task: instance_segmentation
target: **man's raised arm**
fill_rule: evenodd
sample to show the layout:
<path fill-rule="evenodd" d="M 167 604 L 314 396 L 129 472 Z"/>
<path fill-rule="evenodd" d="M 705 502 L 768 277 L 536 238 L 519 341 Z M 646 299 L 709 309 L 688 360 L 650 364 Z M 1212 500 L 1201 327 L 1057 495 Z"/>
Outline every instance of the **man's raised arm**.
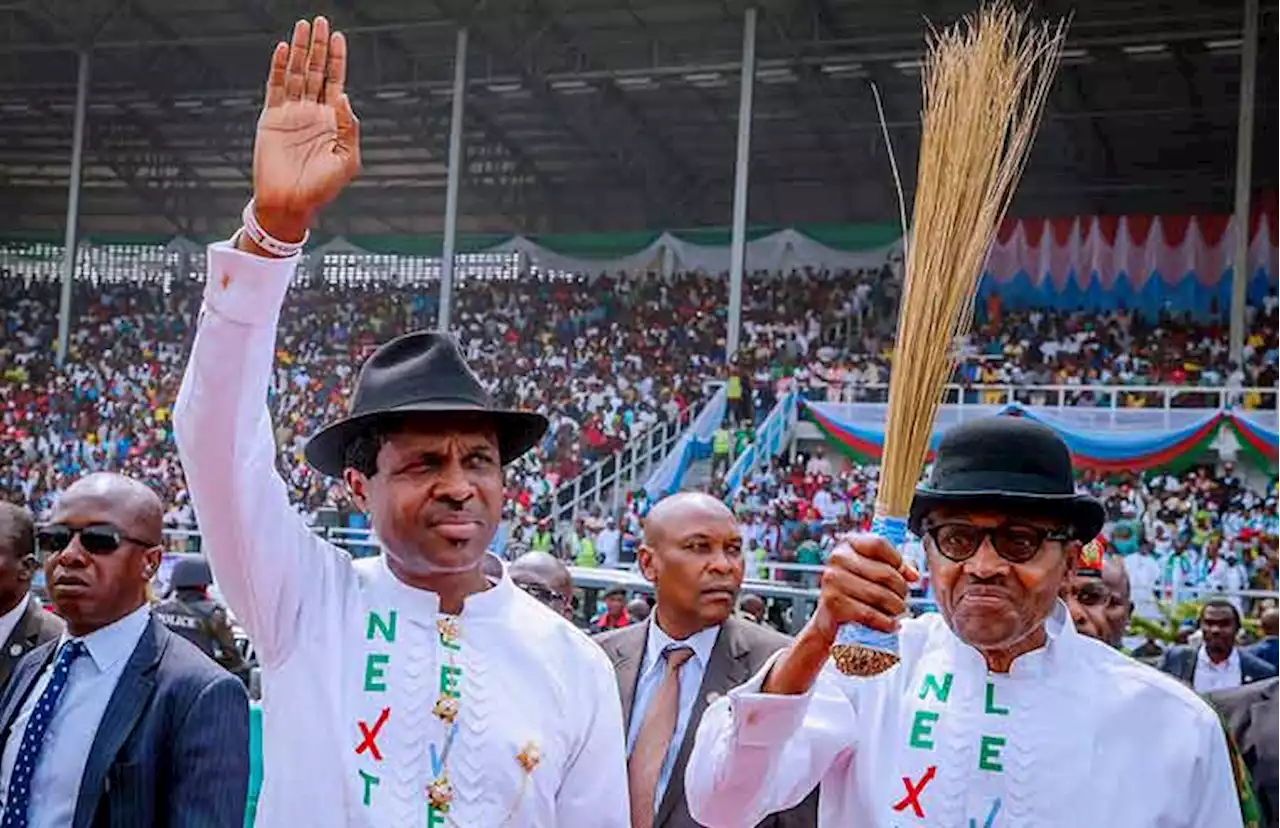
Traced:
<path fill-rule="evenodd" d="M 358 124 L 344 90 L 347 60 L 346 43 L 341 33 L 330 34 L 328 21 L 320 17 L 295 24 L 291 44 L 278 43 L 272 56 L 263 109 L 257 127 L 253 166 L 254 196 L 243 216 L 245 226 L 228 242 L 210 245 L 204 307 L 173 418 L 180 456 L 205 544 L 219 587 L 252 636 L 265 663 L 279 662 L 287 655 L 307 588 L 331 584 L 341 556 L 313 534 L 290 504 L 285 484 L 275 471 L 275 444 L 266 403 L 280 309 L 314 214 L 337 195 L 359 170 Z"/>

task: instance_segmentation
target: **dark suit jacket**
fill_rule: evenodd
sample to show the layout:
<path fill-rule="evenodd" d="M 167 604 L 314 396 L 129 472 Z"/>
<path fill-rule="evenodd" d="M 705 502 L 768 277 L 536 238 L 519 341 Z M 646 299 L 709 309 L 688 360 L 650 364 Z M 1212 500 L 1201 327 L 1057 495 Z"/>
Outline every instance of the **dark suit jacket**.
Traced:
<path fill-rule="evenodd" d="M 26 654 L 36 647 L 61 635 L 64 625 L 62 619 L 47 611 L 28 595 L 26 609 L 8 638 L 0 647 L 0 688 L 4 687 L 16 666 Z"/>
<path fill-rule="evenodd" d="M 1199 648 L 1186 645 L 1171 647 L 1165 654 L 1160 666 L 1162 671 L 1179 679 L 1190 686 L 1194 686 L 1194 678 Z M 1252 682 L 1276 676 L 1278 670 L 1273 666 L 1242 649 L 1237 647 L 1240 661 L 1242 684 L 1248 684 Z"/>
<path fill-rule="evenodd" d="M 191 645 L 151 618 L 109 701 L 91 747 L 80 788 L 72 828 L 242 828 L 248 783 L 248 700 L 242 684 Z M 0 701 L 0 740 L 22 737 L 11 730 L 16 715 L 58 647 L 52 640 L 22 659 Z"/>
<path fill-rule="evenodd" d="M 1274 667 L 1280 666 L 1280 639 L 1274 636 L 1269 636 L 1247 648 L 1247 652 L 1269 663 Z"/>
<path fill-rule="evenodd" d="M 689 814 L 684 794 L 685 768 L 692 749 L 698 724 L 710 701 L 743 683 L 759 670 L 770 656 L 787 645 L 789 638 L 768 628 L 730 616 L 723 624 L 714 646 L 667 786 L 655 817 L 654 828 L 693 828 L 700 825 Z M 595 637 L 613 662 L 618 680 L 625 726 L 629 731 L 634 697 L 645 652 L 650 621 Z M 791 810 L 771 815 L 759 824 L 764 828 L 814 828 L 817 824 L 817 788 L 801 804 Z"/>
<path fill-rule="evenodd" d="M 1278 687 L 1280 680 L 1272 679 L 1233 689 L 1207 694 L 1206 698 L 1219 712 L 1240 753 L 1252 779 L 1254 789 L 1263 811 L 1264 824 L 1276 828 L 1278 821 L 1277 789 L 1280 784 L 1280 735 Z"/>

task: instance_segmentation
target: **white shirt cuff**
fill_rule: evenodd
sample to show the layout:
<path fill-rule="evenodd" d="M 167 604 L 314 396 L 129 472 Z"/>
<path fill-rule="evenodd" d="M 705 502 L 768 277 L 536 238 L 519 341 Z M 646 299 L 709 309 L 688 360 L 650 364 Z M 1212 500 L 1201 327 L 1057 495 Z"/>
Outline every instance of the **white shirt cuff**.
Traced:
<path fill-rule="evenodd" d="M 212 243 L 207 247 L 208 263 L 208 275 L 204 296 L 205 305 L 226 320 L 248 325 L 261 325 L 275 323 L 301 255 L 283 259 L 262 257 L 236 249 L 230 241 Z"/>
<path fill-rule="evenodd" d="M 752 679 L 728 692 L 729 703 L 737 744 L 754 747 L 780 746 L 801 728 L 817 685 L 816 681 L 804 695 L 781 695 L 762 692 L 764 681 L 783 651 L 773 654 Z"/>

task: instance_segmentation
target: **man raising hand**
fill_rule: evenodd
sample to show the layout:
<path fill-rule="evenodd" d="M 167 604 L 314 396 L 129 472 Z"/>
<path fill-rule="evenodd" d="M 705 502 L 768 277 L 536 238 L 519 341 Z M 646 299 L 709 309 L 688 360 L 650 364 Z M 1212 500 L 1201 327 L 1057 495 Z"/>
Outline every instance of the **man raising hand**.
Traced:
<path fill-rule="evenodd" d="M 174 418 L 180 453 L 214 573 L 228 604 L 253 638 L 263 668 L 265 773 L 258 823 L 316 828 L 380 828 L 393 825 L 624 828 L 628 812 L 621 712 L 610 664 L 604 653 L 560 616 L 517 587 L 500 564 L 488 575 L 483 562 L 502 513 L 503 467 L 539 442 L 548 424 L 540 415 L 496 408 L 449 336 L 433 332 L 410 333 L 381 346 L 362 367 L 347 416 L 320 431 L 306 444 L 306 459 L 319 473 L 344 480 L 355 503 L 369 515 L 382 555 L 357 561 L 316 536 L 293 509 L 274 465 L 275 447 L 266 406 L 277 321 L 302 245 L 317 211 L 334 198 L 359 170 L 358 125 L 344 90 L 347 43 L 323 18 L 296 23 L 291 44 L 275 47 L 255 145 L 254 192 L 233 245 L 211 245 L 204 308 Z"/>

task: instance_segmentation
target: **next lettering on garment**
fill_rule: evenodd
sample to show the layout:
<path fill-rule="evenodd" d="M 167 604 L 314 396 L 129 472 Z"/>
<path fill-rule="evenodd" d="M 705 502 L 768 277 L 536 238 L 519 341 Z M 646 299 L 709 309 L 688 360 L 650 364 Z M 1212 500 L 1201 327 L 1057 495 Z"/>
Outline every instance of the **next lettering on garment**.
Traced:
<path fill-rule="evenodd" d="M 828 666 L 805 696 L 783 696 L 760 692 L 769 667 L 709 707 L 700 723 L 685 779 L 691 815 L 705 824 L 756 824 L 764 815 L 789 808 L 820 783 L 819 828 L 858 825 L 880 828 L 1092 828 L 1106 824 L 1131 828 L 1234 828 L 1241 823 L 1222 727 L 1210 709 L 1185 686 L 1075 631 L 1061 601 L 1046 622 L 1047 645 L 1017 658 L 1008 673 L 991 673 L 980 653 L 960 640 L 935 613 L 902 623 L 900 664 L 875 678 L 850 678 Z M 1132 785 L 1132 768 L 1139 767 L 1160 785 Z"/>
<path fill-rule="evenodd" d="M 258 806 L 259 824 L 336 828 L 586 825 L 624 828 L 628 805 L 620 709 L 612 667 L 594 643 L 514 585 L 505 573 L 490 588 L 467 597 L 458 615 L 442 614 L 437 594 L 400 582 L 381 555 L 357 560 L 315 534 L 290 504 L 286 488 L 274 468 L 275 445 L 266 407 L 278 316 L 296 261 L 257 258 L 220 243 L 209 248 L 205 304 L 175 413 L 175 431 L 193 502 L 206 530 L 209 557 L 228 606 L 252 636 L 263 667 L 263 747 L 266 770 Z"/>
<path fill-rule="evenodd" d="M 426 787 L 426 828 L 438 828 L 447 824 L 454 797 L 447 762 L 458 728 L 457 718 L 462 696 L 463 669 L 453 661 L 461 649 L 458 619 L 452 616 L 440 616 L 436 622 L 439 652 L 437 697 L 430 711 L 439 724 L 428 741 L 431 780 Z M 382 645 L 395 645 L 398 613 L 395 609 L 384 612 L 369 611 L 366 638 L 370 643 L 364 666 L 363 691 L 382 700 L 388 690 L 387 675 L 393 657 Z M 378 740 L 393 713 L 392 706 L 382 706 L 372 724 L 362 719 L 357 722 L 359 738 L 355 753 L 366 755 L 366 765 L 357 769 L 363 788 L 362 805 L 371 807 L 384 767 Z M 516 759 L 526 774 L 532 773 L 541 762 L 541 750 L 533 740 L 525 744 Z M 520 807 L 518 799 L 512 806 L 512 814 Z"/>
<path fill-rule="evenodd" d="M 926 790 L 937 774 L 939 760 L 944 764 L 957 758 L 938 760 L 937 738 L 947 731 L 947 719 L 955 678 L 954 672 L 935 673 L 927 672 L 921 677 L 915 699 L 918 703 L 910 717 L 910 726 L 907 738 L 907 763 L 911 765 L 911 757 L 918 757 L 912 773 L 902 776 L 903 796 L 892 805 L 892 811 L 924 819 L 927 815 L 925 805 L 929 800 Z M 990 791 L 990 806 L 980 820 L 970 816 L 969 824 L 992 828 L 1002 806 L 999 784 L 984 784 L 982 774 L 1004 774 L 1003 753 L 1009 738 L 1005 727 L 1010 711 L 996 702 L 997 686 L 989 677 L 985 686 L 982 714 L 988 719 L 979 725 L 976 750 L 976 761 L 970 770 L 975 772 L 974 787 Z"/>

